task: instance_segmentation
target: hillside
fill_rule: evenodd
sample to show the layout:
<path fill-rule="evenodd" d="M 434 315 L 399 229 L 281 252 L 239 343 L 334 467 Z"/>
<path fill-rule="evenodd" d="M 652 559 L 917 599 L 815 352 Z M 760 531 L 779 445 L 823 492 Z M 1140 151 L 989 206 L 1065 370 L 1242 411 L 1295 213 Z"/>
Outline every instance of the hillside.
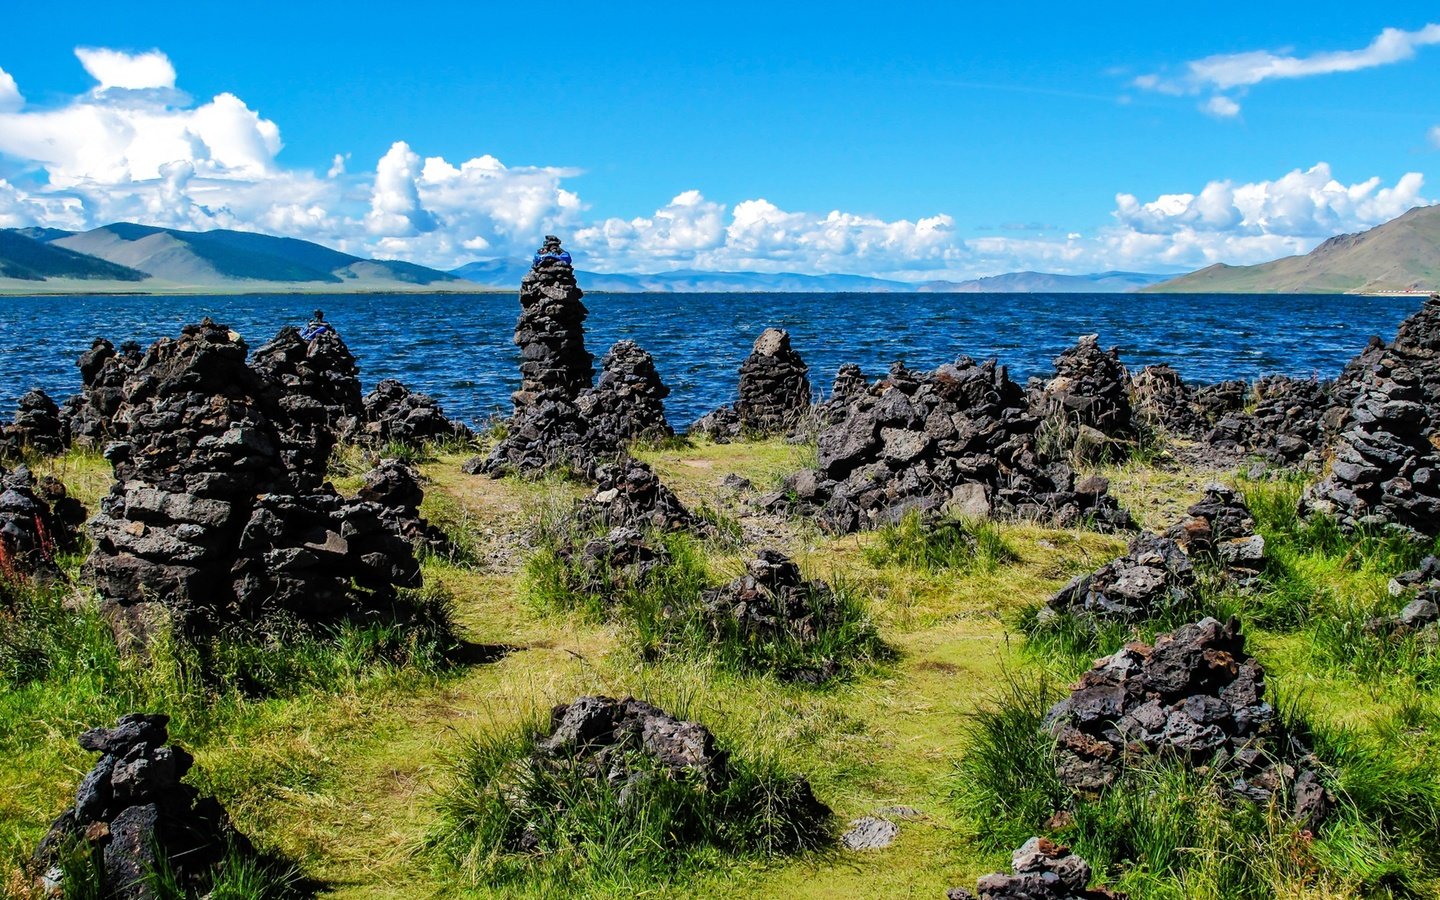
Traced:
<path fill-rule="evenodd" d="M 1123 293 L 1136 291 L 1170 278 L 1166 275 L 1112 271 L 1085 275 L 1069 275 L 1026 271 L 986 277 L 960 282 L 929 282 L 920 285 L 918 289 L 924 291 L 966 293 Z"/>
<path fill-rule="evenodd" d="M 126 223 L 118 223 L 85 232 L 71 232 L 54 229 L 29 229 L 1 232 L 8 243 L 29 251 L 0 271 L 0 292 L 65 293 L 104 290 L 159 292 L 353 292 L 407 290 L 473 290 L 475 286 L 454 275 L 406 262 L 365 259 L 302 240 L 226 230 L 195 232 Z M 29 258 L 53 260 L 47 270 L 24 265 Z M 145 279 L 144 285 L 127 284 Z"/>
<path fill-rule="evenodd" d="M 1144 289 L 1149 291 L 1184 293 L 1334 293 L 1426 291 L 1440 287 L 1440 206 L 1414 208 L 1396 219 L 1362 233 L 1340 235 L 1329 239 L 1309 253 L 1251 266 L 1213 265 L 1190 274 Z"/>
<path fill-rule="evenodd" d="M 100 279 L 124 282 L 139 282 L 149 277 L 146 273 L 121 265 L 61 247 L 52 245 L 25 232 L 0 230 L 0 278 L 28 281 L 41 281 L 51 278 L 86 280 Z"/>

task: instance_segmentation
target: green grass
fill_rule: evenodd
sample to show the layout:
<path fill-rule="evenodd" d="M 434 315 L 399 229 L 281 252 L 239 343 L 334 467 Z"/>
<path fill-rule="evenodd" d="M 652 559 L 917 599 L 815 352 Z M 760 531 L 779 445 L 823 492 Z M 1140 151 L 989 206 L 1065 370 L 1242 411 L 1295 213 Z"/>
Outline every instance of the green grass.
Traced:
<path fill-rule="evenodd" d="M 873 542 L 865 547 L 864 556 L 875 567 L 891 566 L 929 572 L 946 570 L 989 573 L 1018 560 L 1016 552 L 1006 541 L 999 527 L 991 521 L 968 522 L 947 520 L 927 525 L 917 513 L 908 513 L 898 523 L 886 525 L 876 530 Z"/>

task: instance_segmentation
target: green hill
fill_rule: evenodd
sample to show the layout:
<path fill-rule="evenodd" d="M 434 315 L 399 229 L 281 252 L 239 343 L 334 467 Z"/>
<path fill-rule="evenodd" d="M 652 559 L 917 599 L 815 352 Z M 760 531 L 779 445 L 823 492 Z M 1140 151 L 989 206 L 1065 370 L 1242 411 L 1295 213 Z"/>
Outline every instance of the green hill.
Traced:
<path fill-rule="evenodd" d="M 28 281 L 42 281 L 51 278 L 137 282 L 149 277 L 146 273 L 91 256 L 53 245 L 19 230 L 0 230 L 0 277 Z M 52 231 L 57 236 L 68 236 L 68 232 Z"/>
<path fill-rule="evenodd" d="M 1440 287 L 1440 206 L 1418 207 L 1395 219 L 1363 233 L 1340 235 L 1329 239 L 1309 253 L 1252 266 L 1215 265 L 1144 289 L 1153 292 L 1194 293 L 1342 293 L 1434 290 Z"/>

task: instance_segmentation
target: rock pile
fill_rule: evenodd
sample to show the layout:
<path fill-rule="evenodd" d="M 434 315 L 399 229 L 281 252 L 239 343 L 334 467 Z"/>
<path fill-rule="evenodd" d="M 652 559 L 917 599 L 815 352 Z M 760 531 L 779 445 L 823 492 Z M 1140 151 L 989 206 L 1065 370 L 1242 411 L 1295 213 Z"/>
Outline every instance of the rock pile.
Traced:
<path fill-rule="evenodd" d="M 1070 695 L 1051 710 L 1047 720 L 1056 740 L 1056 773 L 1065 784 L 1080 792 L 1096 792 L 1119 782 L 1129 761 L 1138 755 L 1154 754 L 1177 757 L 1196 765 L 1210 765 L 1225 773 L 1231 794 L 1258 801 L 1287 797 L 1293 818 L 1312 828 L 1323 818 L 1330 802 L 1311 755 L 1293 739 L 1280 734 L 1273 709 L 1265 699 L 1264 667 L 1247 653 L 1236 620 L 1225 625 L 1209 617 L 1157 637 L 1153 646 L 1136 642 L 1099 661 L 1082 677 Z"/>
<path fill-rule="evenodd" d="M 352 437 L 368 446 L 383 446 L 392 442 L 414 447 L 425 443 L 458 439 L 465 440 L 471 437 L 469 429 L 461 423 L 448 419 L 439 403 L 429 395 L 412 391 L 396 379 L 383 379 L 363 400 L 363 412 L 358 432 Z"/>
<path fill-rule="evenodd" d="M 522 279 L 520 291 L 521 313 L 514 336 L 514 342 L 521 350 L 522 387 L 512 397 L 517 415 L 544 395 L 552 392 L 572 401 L 584 390 L 590 387 L 594 377 L 593 358 L 585 349 L 583 323 L 589 312 L 581 301 L 583 294 L 577 283 L 569 255 L 563 251 L 558 237 L 547 235 L 543 246 L 536 254 L 531 270 Z"/>
<path fill-rule="evenodd" d="M 144 639 L 161 608 L 175 615 L 185 629 L 212 631 L 233 623 L 278 615 L 303 622 L 325 620 L 354 611 L 356 603 L 389 601 L 397 586 L 417 586 L 420 573 L 409 543 L 386 527 L 379 505 L 363 501 L 347 502 L 323 481 L 323 461 L 310 454 L 286 457 L 285 414 L 275 400 L 278 390 L 245 364 L 246 346 L 238 334 L 207 319 L 183 329 L 179 340 L 163 339 L 151 346 L 125 385 L 123 400 L 112 421 L 116 439 L 105 448 L 117 480 L 88 527 L 95 546 L 85 566 L 117 630 Z M 290 469 L 287 460 L 318 467 L 310 470 Z"/>
<path fill-rule="evenodd" d="M 254 350 L 250 364 L 273 394 L 270 399 L 283 415 L 282 434 L 286 467 L 293 471 L 322 472 L 339 436 L 354 432 L 364 411 L 358 366 L 353 355 L 335 330 L 328 327 L 307 341 L 294 326 L 286 326 L 271 341 Z"/>
<path fill-rule="evenodd" d="M 126 714 L 111 728 L 97 728 L 84 732 L 78 741 L 83 749 L 103 755 L 78 787 L 74 804 L 55 820 L 32 858 L 38 886 L 45 896 L 71 896 L 88 887 L 100 887 L 99 895 L 116 900 L 147 900 L 154 896 L 147 879 L 163 863 L 186 896 L 199 896 L 208 890 L 215 866 L 229 855 L 254 856 L 255 852 L 247 839 L 235 829 L 220 804 L 182 781 L 194 761 L 185 750 L 168 745 L 167 715 Z M 77 846 L 90 850 L 99 862 L 104 885 L 69 885 L 60 858 Z"/>
<path fill-rule="evenodd" d="M 1301 504 L 1302 513 L 1332 515 L 1345 530 L 1395 528 L 1421 539 L 1440 535 L 1440 455 L 1428 437 L 1432 428 L 1420 374 L 1390 354 L 1374 365 L 1349 415 L 1349 426 L 1335 445 L 1329 473 L 1306 493 Z"/>
<path fill-rule="evenodd" d="M 1144 533 L 1130 542 L 1126 555 L 1109 562 L 1094 572 L 1077 577 L 1053 596 L 1046 604 L 1051 614 L 1067 613 L 1086 618 L 1129 621 L 1150 618 L 1168 608 L 1188 606 L 1192 600 L 1196 581 L 1191 561 L 1174 539 Z"/>
<path fill-rule="evenodd" d="M 487 474 L 497 477 L 507 474 L 536 475 L 544 472 L 565 471 L 586 475 L 598 465 L 597 458 L 615 454 L 620 448 L 598 432 L 591 430 L 578 405 L 556 392 L 550 392 L 537 398 L 509 420 L 506 434 L 492 449 L 487 457 L 475 457 L 465 463 L 461 469 L 469 474 Z"/>
<path fill-rule="evenodd" d="M 123 401 L 125 380 L 140 363 L 141 349 L 138 343 L 131 341 L 123 343 L 118 354 L 110 341 L 96 338 L 90 350 L 82 353 L 77 362 L 82 377 L 82 392 L 66 400 L 64 416 L 73 441 L 99 447 L 111 437 L 111 421 Z"/>
<path fill-rule="evenodd" d="M 979 878 L 975 894 L 962 888 L 951 888 L 946 894 L 947 900 L 1124 900 L 1124 896 L 1103 887 L 1090 889 L 1091 867 L 1084 859 L 1063 846 L 1043 837 L 1033 837 L 1012 854 L 1012 874 L 996 873 Z"/>
<path fill-rule="evenodd" d="M 854 398 L 842 419 L 824 429 L 818 437 L 819 469 L 795 474 L 768 502 L 771 509 L 815 516 L 827 530 L 841 534 L 897 521 L 912 509 L 924 515 L 952 512 L 969 516 L 1001 515 L 1055 522 L 1067 527 L 1089 522 L 1103 531 L 1134 527 L 1130 518 L 1108 494 L 1108 483 L 1098 477 L 1079 482 L 1066 462 L 1042 460 L 1035 446 L 1039 419 L 1028 411 L 1024 392 L 994 360 L 981 364 L 964 357 L 931 373 L 916 373 L 897 363 L 888 376 Z"/>
<path fill-rule="evenodd" d="M 60 455 L 70 444 L 69 432 L 63 419 L 59 408 L 45 392 L 37 388 L 29 391 L 20 398 L 12 426 L 0 426 L 0 458 L 8 457 L 17 458 L 27 449 L 46 456 Z"/>
<path fill-rule="evenodd" d="M 1298 379 L 1276 375 L 1259 379 L 1252 388 L 1252 395 L 1257 401 L 1253 412 L 1236 411 L 1224 416 L 1204 438 L 1209 445 L 1258 455 L 1281 466 L 1292 466 L 1304 463 L 1317 447 L 1321 432 L 1321 424 L 1331 404 L 1329 383 L 1313 379 Z"/>
<path fill-rule="evenodd" d="M 1175 540 L 1192 559 L 1201 559 L 1216 563 L 1232 576 L 1242 581 L 1248 581 L 1258 576 L 1265 566 L 1265 542 L 1263 537 L 1255 532 L 1255 520 L 1243 499 L 1233 490 L 1217 483 L 1209 484 L 1202 499 L 1187 509 L 1187 517 L 1167 531 L 1167 536 Z"/>
<path fill-rule="evenodd" d="M 1159 428 L 1179 437 L 1198 438 L 1209 426 L 1194 391 L 1172 366 L 1162 364 L 1146 366 L 1133 376 L 1131 387 L 1134 415 L 1152 428 Z"/>
<path fill-rule="evenodd" d="M 664 485 L 649 466 L 627 455 L 615 462 L 599 466 L 594 472 L 596 487 L 589 497 L 580 504 L 579 519 L 585 523 L 597 523 L 611 528 L 620 526 L 644 530 L 674 531 L 703 529 L 703 523 L 687 509 L 670 489 Z"/>
<path fill-rule="evenodd" d="M 691 424 L 690 434 L 705 434 L 718 441 L 732 440 L 746 434 L 763 435 L 783 433 L 789 430 L 810 407 L 811 393 L 807 365 L 791 345 L 789 332 L 778 328 L 767 328 L 756 340 L 750 354 L 741 364 L 737 402 L 731 407 L 722 407 Z"/>
<path fill-rule="evenodd" d="M 647 543 L 644 530 L 618 525 L 602 536 L 590 539 L 578 546 L 570 542 L 558 548 L 558 555 L 567 565 L 567 577 L 571 579 L 569 585 L 572 590 L 609 593 L 619 582 L 634 587 L 642 586 L 654 571 L 670 562 L 670 555 L 664 546 L 653 546 Z"/>
<path fill-rule="evenodd" d="M 613 345 L 602 360 L 602 371 L 595 388 L 583 391 L 576 400 L 576 405 L 589 430 L 604 435 L 608 444 L 619 446 L 637 439 L 654 440 L 671 436 L 675 433 L 666 419 L 663 401 L 670 389 L 664 385 L 654 365 L 653 357 L 632 340 L 622 340 Z"/>
<path fill-rule="evenodd" d="M 358 499 L 372 503 L 381 509 L 380 517 L 390 532 L 401 536 L 416 546 L 425 546 L 434 552 L 445 554 L 452 549 L 450 540 L 445 533 L 427 521 L 420 513 L 420 506 L 425 496 L 419 474 L 414 468 L 396 459 L 384 459 L 364 474 L 362 486 L 358 492 Z"/>
<path fill-rule="evenodd" d="M 733 780 L 728 755 L 718 747 L 712 733 L 701 724 L 676 718 L 650 703 L 630 698 L 619 700 L 604 696 L 584 696 L 553 710 L 548 733 L 538 741 L 532 756 L 521 765 L 523 770 L 544 772 L 560 778 L 579 777 L 605 781 L 616 790 L 622 809 L 631 797 L 644 793 L 655 778 L 663 778 L 696 787 L 695 797 L 725 793 Z M 553 794 L 536 797 L 522 789 L 501 785 L 501 794 L 512 807 L 512 819 L 518 826 L 507 837 L 508 849 L 523 852 L 545 850 L 541 834 L 529 823 L 535 818 L 554 816 L 553 809 L 535 808 L 534 803 L 554 804 Z M 806 822 L 823 832 L 831 811 L 818 800 L 804 778 L 795 778 L 782 793 L 785 809 L 775 809 L 770 812 L 791 822 Z M 816 842 L 811 835 L 788 835 L 788 840 L 802 846 Z M 576 791 L 574 796 L 585 796 L 588 792 Z"/>
<path fill-rule="evenodd" d="M 1418 568 L 1401 574 L 1390 581 L 1391 596 L 1414 595 L 1396 615 L 1375 617 L 1367 623 L 1367 631 L 1387 636 L 1400 637 L 1418 634 L 1426 636 L 1431 642 L 1440 642 L 1440 559 L 1428 555 Z"/>
<path fill-rule="evenodd" d="M 1068 349 L 1054 360 L 1055 374 L 1043 387 L 1035 399 L 1035 410 L 1040 417 L 1083 428 L 1092 428 L 1109 438 L 1126 438 L 1133 435 L 1133 412 L 1130 397 L 1130 377 L 1116 349 L 1100 350 L 1096 333 L 1081 336 L 1076 347 Z"/>
<path fill-rule="evenodd" d="M 75 550 L 78 546 L 78 529 L 85 519 L 85 510 L 78 502 L 68 497 L 64 485 L 50 475 L 38 483 L 28 468 L 22 465 L 10 471 L 0 466 L 0 578 L 54 571 L 57 554 Z"/>

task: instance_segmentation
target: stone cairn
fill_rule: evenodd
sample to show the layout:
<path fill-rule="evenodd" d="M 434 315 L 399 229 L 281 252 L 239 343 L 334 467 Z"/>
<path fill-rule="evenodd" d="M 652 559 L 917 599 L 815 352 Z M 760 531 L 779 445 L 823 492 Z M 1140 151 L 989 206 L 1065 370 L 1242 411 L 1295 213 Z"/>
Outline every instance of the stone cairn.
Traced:
<path fill-rule="evenodd" d="M 643 586 L 653 573 L 670 562 L 670 554 L 663 545 L 654 546 L 646 540 L 646 532 L 640 528 L 617 525 L 601 536 L 589 539 L 578 545 L 573 541 L 561 545 L 556 553 L 564 563 L 568 586 L 573 590 L 603 595 L 606 600 L 614 599 L 614 588 L 621 584 L 637 587 Z"/>
<path fill-rule="evenodd" d="M 1321 425 L 1331 404 L 1331 384 L 1314 378 L 1303 379 L 1280 376 L 1268 376 L 1257 381 L 1251 391 L 1257 402 L 1251 413 L 1234 413 L 1222 419 L 1205 439 L 1214 446 L 1230 444 L 1282 466 L 1300 465 L 1312 459 L 1321 436 Z"/>
<path fill-rule="evenodd" d="M 1150 534 L 1143 534 L 1131 541 L 1125 555 L 1110 562 L 1093 572 L 1074 579 L 1051 598 L 1042 612 L 1042 620 L 1066 613 L 1089 619 L 1132 621 L 1150 618 L 1169 608 L 1188 606 L 1194 600 L 1195 573 L 1190 559 L 1175 540 Z"/>
<path fill-rule="evenodd" d="M 448 419 L 438 401 L 427 394 L 413 391 L 396 379 L 384 379 L 362 400 L 362 413 L 358 431 L 350 437 L 362 444 L 379 447 L 392 443 L 415 447 L 431 442 L 451 440 L 468 440 L 471 436 L 470 430 L 462 423 Z"/>
<path fill-rule="evenodd" d="M 1076 346 L 1065 351 L 1054 360 L 1055 374 L 1032 398 L 1033 410 L 1044 420 L 1054 421 L 1059 427 L 1079 429 L 1084 437 L 1084 429 L 1092 429 L 1106 439 L 1130 439 L 1134 434 L 1129 373 L 1120 361 L 1117 349 L 1101 351 L 1096 333 L 1082 336 Z"/>
<path fill-rule="evenodd" d="M 703 434 L 720 443 L 746 435 L 765 435 L 785 433 L 797 424 L 811 406 L 811 392 L 807 365 L 791 346 L 789 332 L 778 328 L 767 328 L 756 340 L 750 354 L 741 364 L 737 402 L 733 406 L 721 407 L 690 425 L 689 434 Z"/>
<path fill-rule="evenodd" d="M 94 728 L 83 733 L 78 742 L 83 749 L 103 755 L 81 782 L 73 805 L 55 820 L 31 860 L 38 887 L 46 897 L 70 896 L 75 887 L 66 884 L 61 858 L 78 847 L 95 854 L 101 865 L 102 896 L 116 900 L 148 900 L 154 896 L 146 879 L 163 862 L 188 896 L 204 894 L 217 864 L 231 854 L 255 857 L 255 849 L 234 827 L 220 804 L 182 781 L 194 761 L 187 751 L 167 744 L 167 715 L 126 714 L 111 728 Z"/>
<path fill-rule="evenodd" d="M 1375 617 L 1365 626 L 1369 632 L 1393 638 L 1401 638 L 1417 634 L 1432 644 L 1440 643 L 1440 559 L 1428 555 L 1418 568 L 1401 574 L 1392 580 L 1389 587 L 1391 595 L 1397 597 L 1411 596 L 1409 601 L 1396 615 Z"/>
<path fill-rule="evenodd" d="M 995 873 L 979 878 L 975 893 L 961 888 L 952 888 L 946 892 L 946 900 L 1124 900 L 1124 896 L 1103 887 L 1089 889 L 1092 871 L 1088 862 L 1064 846 L 1043 837 L 1033 837 L 1012 854 L 1013 874 Z"/>
<path fill-rule="evenodd" d="M 582 391 L 575 402 L 589 432 L 605 435 L 606 443 L 619 446 L 634 440 L 656 440 L 672 436 L 674 432 L 666 419 L 663 401 L 669 394 L 655 367 L 653 357 L 632 340 L 622 340 L 612 346 L 602 360 L 602 371 L 595 388 Z"/>
<path fill-rule="evenodd" d="M 1133 376 L 1131 386 L 1134 416 L 1152 428 L 1162 429 L 1178 437 L 1198 438 L 1209 426 L 1197 400 L 1195 391 L 1185 383 L 1173 367 L 1162 364 L 1146 366 Z"/>
<path fill-rule="evenodd" d="M 45 392 L 37 388 L 29 391 L 20 398 L 12 426 L 0 426 L 0 457 L 19 458 L 24 451 L 28 450 L 47 456 L 62 455 L 70 443 L 69 433 L 59 408 Z"/>
<path fill-rule="evenodd" d="M 353 432 L 363 413 L 359 368 L 353 355 L 333 327 L 328 327 L 306 340 L 295 326 L 285 326 L 271 341 L 254 350 L 250 364 L 274 394 L 270 399 L 283 413 L 285 426 L 282 431 L 284 463 L 292 472 L 323 472 L 338 435 Z"/>
<path fill-rule="evenodd" d="M 617 787 L 621 804 L 658 775 L 695 786 L 706 793 L 724 793 L 733 778 L 727 754 L 717 746 L 713 734 L 700 723 L 677 719 L 652 704 L 632 698 L 618 700 L 604 696 L 584 696 L 553 710 L 547 734 L 539 740 L 533 753 L 520 769 L 558 774 L 575 772 Z M 552 811 L 535 809 L 529 805 L 537 801 L 553 804 L 551 797 L 532 798 L 512 786 L 500 785 L 500 794 L 512 806 L 514 829 L 508 837 L 509 849 L 520 852 L 543 850 L 540 834 L 527 821 L 533 817 L 554 815 Z M 831 811 L 817 799 L 805 778 L 795 778 L 784 795 L 789 819 L 813 822 L 817 834 L 824 832 Z M 790 839 L 801 845 L 814 842 L 814 835 L 790 835 Z"/>
<path fill-rule="evenodd" d="M 1223 624 L 1209 617 L 1157 637 L 1153 645 L 1135 642 L 1102 659 L 1080 679 L 1071 694 L 1050 711 L 1047 721 L 1056 741 L 1056 771 L 1061 781 L 1078 792 L 1095 793 L 1120 782 L 1131 759 L 1152 754 L 1177 757 L 1195 765 L 1208 765 L 1224 773 L 1230 794 L 1259 802 L 1286 797 L 1293 817 L 1309 829 L 1319 824 L 1331 802 L 1316 770 L 1319 763 L 1295 740 L 1280 733 L 1273 708 L 1266 702 L 1263 666 L 1246 652 L 1237 621 Z"/>
<path fill-rule="evenodd" d="M 82 505 L 68 496 L 64 485 L 51 475 L 38 482 L 28 468 L 22 465 L 10 471 L 0 466 L 0 578 L 12 578 L 31 574 L 56 572 L 56 556 L 61 553 L 74 551 L 79 545 L 78 529 L 85 519 L 86 513 Z"/>
<path fill-rule="evenodd" d="M 1431 427 L 1420 374 L 1388 353 L 1372 370 L 1349 415 L 1349 426 L 1335 445 L 1328 475 L 1307 491 L 1301 502 L 1302 515 L 1322 514 L 1333 516 L 1344 529 L 1397 529 L 1419 539 L 1440 535 L 1440 455 L 1430 440 Z"/>
<path fill-rule="evenodd" d="M 517 415 L 545 394 L 553 393 L 572 401 L 584 390 L 590 387 L 594 377 L 593 356 L 585 349 L 583 324 L 589 312 L 581 301 L 583 294 L 576 281 L 572 263 L 557 237 L 548 234 L 529 271 L 522 280 L 520 291 L 521 313 L 514 336 L 514 342 L 521 350 L 522 386 L 512 397 Z"/>
<path fill-rule="evenodd" d="M 764 643 L 780 640 L 808 643 L 814 642 L 826 631 L 839 625 L 842 613 L 839 600 L 832 588 L 822 580 L 805 581 L 797 564 L 778 551 L 763 548 L 747 566 L 745 573 L 727 584 L 701 593 L 701 604 L 714 635 L 734 635 L 749 643 Z M 783 677 L 818 684 L 839 672 L 839 662 L 832 659 L 802 670 L 778 673 Z"/>
<path fill-rule="evenodd" d="M 168 612 L 187 631 L 213 632 L 235 623 L 275 618 L 299 622 L 329 620 L 392 600 L 397 586 L 419 586 L 419 569 L 409 542 L 385 526 L 382 507 L 367 501 L 345 501 L 323 479 L 323 453 L 288 457 L 318 467 L 309 471 L 288 469 L 285 451 L 288 417 L 274 398 L 281 391 L 245 364 L 246 346 L 238 334 L 207 319 L 183 329 L 179 340 L 162 339 L 151 347 L 126 383 L 124 399 L 111 422 L 117 439 L 105 448 L 117 479 L 88 528 L 95 547 L 85 567 L 117 632 L 144 640 L 159 614 Z"/>
<path fill-rule="evenodd" d="M 824 429 L 817 438 L 819 469 L 803 471 L 787 479 L 783 490 L 763 499 L 772 511 L 814 516 L 828 532 L 846 533 L 894 522 L 911 510 L 926 516 L 950 513 L 976 517 L 995 515 L 1049 521 L 1068 528 L 1088 521 L 1101 531 L 1132 529 L 1133 522 L 1108 494 L 1108 482 L 1099 477 L 1079 481 L 1066 461 L 1042 459 L 1036 448 L 1037 417 L 1029 412 L 1024 392 L 994 360 L 981 364 L 964 357 L 931 373 L 916 373 L 897 363 L 888 376 L 854 397 L 842 419 Z"/>
<path fill-rule="evenodd" d="M 380 517 L 390 531 L 401 536 L 415 546 L 422 546 L 442 555 L 454 550 L 446 534 L 428 521 L 419 513 L 424 494 L 419 473 L 412 467 L 395 459 L 384 459 L 363 475 L 363 482 L 358 494 L 359 499 L 372 503 L 381 510 Z"/>
<path fill-rule="evenodd" d="M 581 502 L 577 517 L 581 523 L 593 523 L 612 528 L 624 527 L 647 531 L 704 531 L 704 524 L 686 508 L 672 491 L 664 485 L 648 465 L 630 457 L 624 457 L 615 462 L 601 465 L 594 470 L 596 487 L 589 497 Z"/>
<path fill-rule="evenodd" d="M 118 353 L 111 342 L 102 338 L 94 341 L 90 350 L 81 354 L 77 362 L 82 381 L 82 391 L 65 402 L 64 411 L 67 427 L 73 441 L 94 447 L 100 447 L 112 436 L 111 423 L 123 400 L 125 381 L 141 362 L 141 349 L 135 341 L 124 342 Z"/>
<path fill-rule="evenodd" d="M 1189 557 L 1217 564 L 1230 578 L 1243 584 L 1253 583 L 1263 571 L 1266 561 L 1264 537 L 1255 532 L 1256 523 L 1244 500 L 1233 490 L 1216 482 L 1207 486 L 1203 498 L 1188 508 L 1186 517 L 1166 532 L 1167 536 L 1176 541 Z"/>

